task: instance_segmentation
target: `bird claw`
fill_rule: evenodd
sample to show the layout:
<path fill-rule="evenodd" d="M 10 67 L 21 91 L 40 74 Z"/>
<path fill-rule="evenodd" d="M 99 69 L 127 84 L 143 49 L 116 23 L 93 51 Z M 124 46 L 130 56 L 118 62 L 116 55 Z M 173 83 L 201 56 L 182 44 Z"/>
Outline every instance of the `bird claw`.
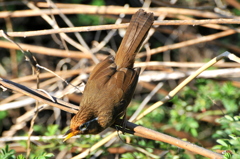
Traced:
<path fill-rule="evenodd" d="M 127 121 L 126 116 L 126 112 L 123 117 L 122 130 L 122 132 L 125 136 L 126 125 Z"/>

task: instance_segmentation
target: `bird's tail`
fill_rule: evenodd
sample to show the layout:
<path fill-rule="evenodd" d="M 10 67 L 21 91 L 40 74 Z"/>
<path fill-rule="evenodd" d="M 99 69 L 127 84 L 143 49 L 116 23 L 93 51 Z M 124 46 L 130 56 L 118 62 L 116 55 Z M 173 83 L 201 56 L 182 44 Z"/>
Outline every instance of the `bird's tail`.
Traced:
<path fill-rule="evenodd" d="M 134 63 L 136 54 L 139 50 L 142 44 L 145 39 L 148 32 L 154 21 L 154 18 L 153 13 L 149 13 L 145 12 L 142 8 L 133 15 L 124 37 L 118 50 L 115 58 L 115 62 L 118 68 L 132 68 Z"/>

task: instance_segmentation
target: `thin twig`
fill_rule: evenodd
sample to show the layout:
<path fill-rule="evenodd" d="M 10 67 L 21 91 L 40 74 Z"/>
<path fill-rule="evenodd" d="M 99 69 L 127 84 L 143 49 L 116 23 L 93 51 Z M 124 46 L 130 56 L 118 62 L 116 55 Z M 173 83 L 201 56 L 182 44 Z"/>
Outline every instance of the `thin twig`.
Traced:
<path fill-rule="evenodd" d="M 7 34 L 12 37 L 23 37 L 38 36 L 45 35 L 62 33 L 81 32 L 85 32 L 103 30 L 122 29 L 128 27 L 129 23 L 124 23 L 126 24 L 119 24 L 105 25 L 93 26 L 77 27 L 59 28 L 40 30 L 35 31 L 15 32 L 8 32 Z M 204 20 L 171 20 L 155 21 L 153 25 L 191 25 L 196 26 L 194 25 L 215 24 L 240 24 L 240 19 L 208 19 Z M 239 33 L 239 29 L 232 29 L 233 30 L 234 30 Z M 231 28 L 229 28 L 230 30 L 231 30 Z M 1 34 L 0 37 L 2 36 Z"/>
<path fill-rule="evenodd" d="M 129 120 L 130 122 L 134 121 L 136 117 L 137 117 L 144 107 L 157 92 L 163 85 L 163 82 L 159 82 L 156 86 L 148 95 L 142 102 L 139 106 L 138 108 L 134 113 Z"/>
<path fill-rule="evenodd" d="M 59 108 L 68 112 L 75 113 L 78 111 L 74 110 L 73 109 L 73 108 L 78 109 L 78 106 L 76 106 L 72 104 L 68 103 L 54 97 L 51 97 L 57 102 L 52 101 L 46 94 L 36 90 L 31 89 L 19 84 L 13 82 L 5 79 L 0 78 L 0 84 L 6 88 L 7 88 L 20 92 L 37 100 L 40 102 L 48 104 L 55 107 Z M 68 106 L 68 108 L 65 107 Z"/>
<path fill-rule="evenodd" d="M 187 78 L 174 89 L 166 96 L 160 101 L 157 102 L 147 109 L 136 118 L 136 120 L 139 120 L 157 108 L 162 105 L 167 101 L 168 101 L 174 96 L 184 87 L 191 81 L 208 68 L 215 64 L 216 63 L 220 60 L 224 58 L 228 58 L 235 61 L 236 62 L 240 63 L 240 59 L 234 55 L 226 51 L 220 55 L 214 58 L 200 68 L 193 74 L 191 75 Z"/>
<path fill-rule="evenodd" d="M 151 55 L 157 54 L 158 53 L 163 52 L 167 50 L 171 50 L 180 48 L 192 45 L 201 43 L 210 41 L 223 37 L 231 35 L 240 30 L 238 29 L 234 30 L 228 30 L 213 34 L 201 37 L 199 37 L 195 39 L 185 41 L 177 43 L 170 45 L 168 45 L 156 48 L 149 51 Z M 142 52 L 138 54 L 138 57 L 142 57 L 146 56 L 146 52 Z"/>
<path fill-rule="evenodd" d="M 119 6 L 101 6 L 85 5 L 81 5 L 71 4 L 71 7 L 66 4 L 62 4 L 62 6 L 61 6 L 57 3 L 56 2 L 57 7 L 61 8 L 61 12 L 64 14 L 96 14 L 100 15 L 100 14 L 104 15 L 108 14 L 115 15 L 119 15 L 119 13 L 128 14 L 133 14 L 138 10 L 141 8 L 132 8 L 130 7 L 126 9 L 126 8 Z M 155 16 L 162 16 L 160 15 L 164 13 L 171 14 L 179 14 L 193 16 L 208 18 L 220 18 L 224 17 L 220 15 L 212 12 L 205 11 L 201 11 L 190 9 L 175 8 L 167 7 L 160 7 L 156 8 L 145 8 L 145 11 L 149 12 L 153 12 Z M 13 17 L 24 17 L 39 16 L 43 14 L 49 15 L 51 14 L 56 15 L 60 14 L 59 13 L 58 9 L 51 9 L 53 10 L 46 9 L 42 9 L 40 10 L 29 10 L 10 12 L 1 12 L 0 14 L 0 18 L 4 18 L 8 16 Z M 49 7 L 47 3 L 37 3 L 37 6 L 42 7 L 45 5 L 45 7 Z M 234 17 L 237 18 L 239 17 Z"/>
<path fill-rule="evenodd" d="M 68 51 L 59 49 L 49 48 L 41 46 L 32 45 L 20 43 L 18 43 L 24 51 L 29 50 L 34 53 L 38 53 L 51 56 L 66 57 L 72 58 L 75 59 L 87 58 L 90 59 L 91 57 L 91 55 L 82 53 L 83 52 L 77 51 Z M 0 46 L 1 48 L 14 49 L 19 49 L 19 47 L 14 44 L 10 42 L 5 42 L 7 41 L 0 40 Z"/>
<path fill-rule="evenodd" d="M 63 135 L 60 135 L 56 136 L 32 136 L 30 137 L 30 141 L 35 141 L 44 140 L 48 140 L 46 141 L 53 139 L 60 139 L 60 140 L 64 139 L 64 136 Z M 16 136 L 12 137 L 4 137 L 0 138 L 0 142 L 8 142 L 17 141 L 21 141 L 28 140 L 28 137 L 26 136 Z M 76 136 L 74 137 L 72 138 L 80 138 Z"/>

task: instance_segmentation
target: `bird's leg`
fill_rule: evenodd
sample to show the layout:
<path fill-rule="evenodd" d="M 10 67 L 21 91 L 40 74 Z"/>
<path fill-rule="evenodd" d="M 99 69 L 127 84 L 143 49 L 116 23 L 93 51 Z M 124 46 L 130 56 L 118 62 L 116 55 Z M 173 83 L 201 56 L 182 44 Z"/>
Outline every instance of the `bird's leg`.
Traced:
<path fill-rule="evenodd" d="M 112 128 L 117 130 L 118 131 L 122 131 L 123 134 L 127 133 L 132 134 L 134 134 L 134 131 L 131 129 L 126 128 L 127 119 L 126 118 L 126 113 L 123 118 L 124 119 L 116 119 L 115 123 L 111 126 Z"/>
<path fill-rule="evenodd" d="M 125 112 L 123 117 L 122 128 L 122 133 L 125 134 L 126 126 L 127 121 L 126 116 L 126 112 Z"/>

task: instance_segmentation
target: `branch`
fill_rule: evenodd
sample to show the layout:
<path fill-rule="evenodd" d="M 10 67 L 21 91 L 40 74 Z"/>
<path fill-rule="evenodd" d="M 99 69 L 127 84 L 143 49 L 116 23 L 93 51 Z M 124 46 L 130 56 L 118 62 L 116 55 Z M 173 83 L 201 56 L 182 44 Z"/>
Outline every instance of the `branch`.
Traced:
<path fill-rule="evenodd" d="M 96 31 L 103 30 L 121 29 L 126 28 L 128 27 L 129 23 L 124 23 L 126 24 L 120 24 L 104 25 L 94 26 L 76 27 L 72 27 L 53 29 L 47 29 L 34 31 L 16 32 L 8 32 L 7 34 L 12 37 L 24 37 L 37 36 L 54 34 L 63 33 L 82 32 Z M 156 21 L 152 24 L 155 25 L 178 25 L 176 26 L 183 25 L 194 25 L 219 24 L 240 24 L 240 19 L 208 19 L 204 20 L 170 20 Z M 228 28 L 230 30 L 235 30 L 235 32 L 239 32 L 239 29 L 233 29 L 226 27 L 224 29 Z M 2 36 L 0 33 L 0 37 Z"/>
<path fill-rule="evenodd" d="M 174 145 L 193 152 L 209 157 L 219 159 L 223 157 L 219 154 L 215 153 L 211 151 L 198 146 L 167 135 L 160 133 L 150 129 L 145 128 L 129 122 L 128 121 L 126 125 L 130 132 L 134 132 L 133 134 L 137 136 L 149 139 L 161 141 Z M 50 105 L 71 113 L 77 113 L 77 110 L 74 110 L 71 108 L 78 109 L 78 106 L 68 103 L 54 97 L 50 97 L 46 94 L 42 92 L 32 89 L 5 79 L 0 78 L 0 86 L 2 86 L 2 88 L 9 89 L 13 89 L 11 90 L 17 91 L 26 95 L 39 101 Z M 88 149 L 79 155 L 74 157 L 74 159 L 76 158 L 80 158 L 85 157 L 92 151 L 96 149 L 106 143 L 109 139 L 117 136 L 117 132 L 115 130 L 115 132 L 106 137 L 102 140 L 94 145 L 89 149 Z M 5 139 L 0 139 L 0 140 L 4 140 Z M 121 121 L 118 123 L 122 123 Z"/>

